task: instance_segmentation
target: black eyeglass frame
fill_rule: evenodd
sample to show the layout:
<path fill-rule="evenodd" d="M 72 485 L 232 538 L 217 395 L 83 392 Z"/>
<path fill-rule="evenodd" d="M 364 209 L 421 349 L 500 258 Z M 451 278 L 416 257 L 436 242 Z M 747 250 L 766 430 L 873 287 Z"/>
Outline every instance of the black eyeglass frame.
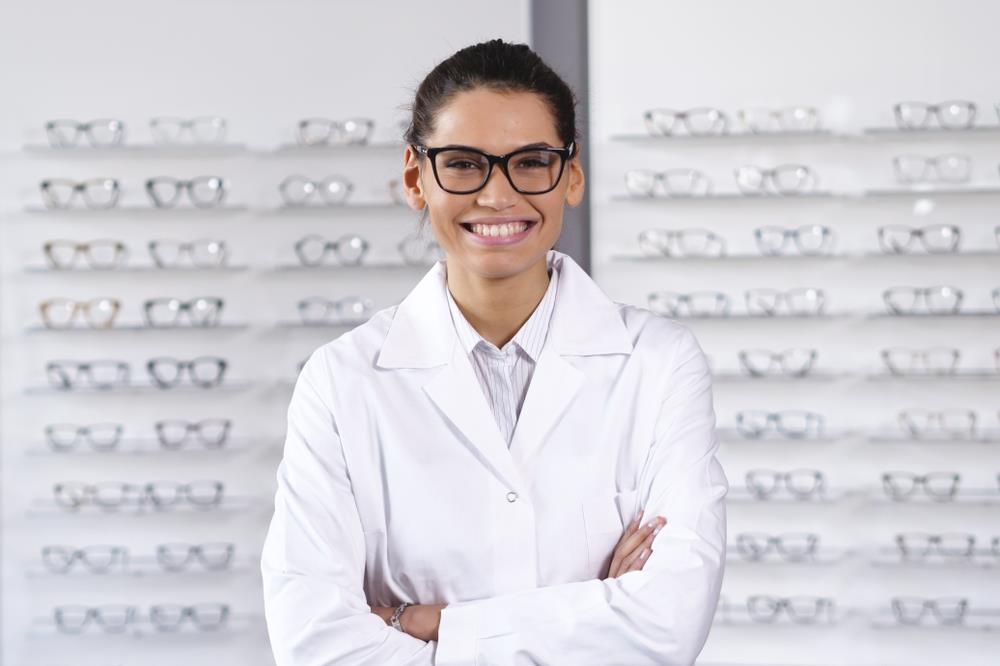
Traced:
<path fill-rule="evenodd" d="M 545 146 L 526 147 L 518 149 L 503 155 L 494 155 L 473 147 L 461 146 L 428 147 L 421 145 L 411 144 L 411 148 L 419 154 L 426 156 L 430 162 L 435 179 L 439 187 L 446 192 L 460 195 L 476 193 L 484 188 L 489 181 L 495 165 L 500 165 L 502 171 L 513 189 L 520 194 L 527 195 L 539 195 L 548 193 L 555 189 L 561 180 L 566 164 L 576 154 L 577 142 L 571 142 L 564 148 Z M 442 184 L 437 168 L 436 157 L 439 153 L 452 150 L 458 150 L 474 153 L 482 156 L 488 161 L 488 169 L 480 185 L 473 189 L 461 191 L 449 189 Z M 553 153 L 560 157 L 560 166 L 558 174 L 553 183 L 548 189 L 537 191 L 525 191 L 514 184 L 508 169 L 510 159 L 520 154 L 539 151 Z"/>

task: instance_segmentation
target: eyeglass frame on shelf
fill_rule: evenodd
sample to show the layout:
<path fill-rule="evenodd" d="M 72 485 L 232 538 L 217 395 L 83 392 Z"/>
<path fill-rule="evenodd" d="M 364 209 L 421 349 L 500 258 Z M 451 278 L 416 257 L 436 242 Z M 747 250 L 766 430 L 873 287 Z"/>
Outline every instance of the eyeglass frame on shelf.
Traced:
<path fill-rule="evenodd" d="M 792 348 L 776 352 L 765 349 L 740 349 L 737 354 L 740 365 L 751 377 L 764 377 L 778 374 L 785 376 L 800 378 L 809 375 L 812 371 L 819 352 L 815 349 L 801 348 Z M 797 369 L 786 366 L 786 359 L 793 353 L 807 352 L 807 361 Z M 761 370 L 751 363 L 751 354 L 770 357 L 767 370 Z M 777 373 L 772 371 L 776 363 L 779 370 Z"/>
<path fill-rule="evenodd" d="M 180 257 L 186 253 L 190 260 L 191 265 L 198 268 L 217 268 L 227 265 L 229 257 L 229 250 L 227 242 L 222 240 L 202 238 L 191 241 L 181 241 L 160 238 L 151 240 L 147 243 L 147 249 L 155 266 L 160 269 L 167 269 L 174 268 L 181 263 Z M 198 244 L 216 245 L 220 249 L 219 261 L 211 263 L 203 262 L 197 259 L 195 251 Z M 176 245 L 177 251 L 177 260 L 173 262 L 166 262 L 159 254 L 160 247 L 168 244 Z"/>
<path fill-rule="evenodd" d="M 974 556 L 975 552 L 976 539 L 975 535 L 967 533 L 956 533 L 934 534 L 909 532 L 896 534 L 894 540 L 902 558 L 923 560 L 934 555 L 956 558 L 970 558 Z M 965 546 L 962 550 L 956 550 L 945 546 L 945 539 L 959 537 Z M 919 551 L 914 548 L 914 544 L 908 543 L 917 539 L 923 540 L 923 547 Z"/>
<path fill-rule="evenodd" d="M 129 363 L 113 359 L 102 359 L 89 361 L 55 360 L 46 362 L 46 376 L 52 386 L 58 390 L 72 390 L 84 387 L 83 376 L 89 377 L 86 381 L 90 388 L 97 390 L 111 390 L 115 388 L 127 386 L 131 377 L 131 367 Z M 116 378 L 110 382 L 97 382 L 94 374 L 95 366 L 113 366 L 116 372 Z M 52 372 L 58 372 L 60 382 L 53 382 Z M 75 369 L 73 379 L 69 379 L 68 369 Z"/>
<path fill-rule="evenodd" d="M 963 100 L 947 100 L 936 104 L 914 101 L 906 101 L 898 102 L 893 105 L 894 116 L 898 129 L 905 131 L 927 129 L 933 116 L 936 120 L 939 128 L 946 130 L 960 131 L 973 127 L 978 113 L 978 107 L 974 102 Z M 959 106 L 968 111 L 969 115 L 968 121 L 960 125 L 951 126 L 942 122 L 941 109 L 949 105 Z M 922 107 L 925 114 L 923 122 L 917 125 L 907 124 L 902 118 L 904 107 Z"/>
<path fill-rule="evenodd" d="M 922 488 L 925 495 L 936 501 L 952 501 L 959 493 L 959 487 L 961 483 L 961 474 L 943 471 L 939 472 L 932 472 L 922 475 L 904 471 L 888 471 L 881 474 L 883 490 L 887 497 L 895 501 L 905 501 L 912 497 L 917 491 L 918 487 Z M 936 492 L 929 483 L 939 478 L 947 478 L 951 480 L 951 484 L 945 493 Z M 912 483 L 907 489 L 898 491 L 893 484 L 893 479 L 905 479 Z"/>
<path fill-rule="evenodd" d="M 110 148 L 118 146 L 124 141 L 126 126 L 122 120 L 107 118 L 101 118 L 82 122 L 66 119 L 55 119 L 47 121 L 44 126 L 50 145 L 57 149 L 75 148 L 79 143 L 80 137 L 84 136 L 91 147 L 97 149 Z M 98 123 L 103 123 L 113 134 L 113 138 L 107 142 L 95 141 L 94 128 Z M 70 142 L 64 142 L 57 129 L 60 125 L 73 127 L 74 137 Z"/>
<path fill-rule="evenodd" d="M 119 202 L 121 191 L 120 181 L 113 178 L 94 178 L 80 181 L 58 178 L 51 178 L 40 181 L 39 186 L 42 196 L 43 202 L 47 208 L 57 210 L 71 210 L 75 198 L 78 192 L 86 208 L 92 210 L 109 210 L 115 208 Z M 110 193 L 110 199 L 105 203 L 95 205 L 94 201 L 88 194 L 88 188 L 96 184 L 106 187 Z M 52 192 L 55 185 L 60 185 L 70 188 L 70 192 L 64 203 L 59 201 Z"/>
<path fill-rule="evenodd" d="M 880 356 L 883 363 L 892 375 L 899 376 L 942 376 L 955 374 L 961 358 L 961 350 L 949 347 L 936 347 L 921 349 L 913 349 L 894 347 L 880 349 Z M 933 353 L 947 352 L 952 360 L 947 368 L 931 368 L 928 361 Z M 910 369 L 903 370 L 900 366 L 896 365 L 891 358 L 892 354 L 908 354 L 911 360 Z M 916 370 L 912 368 L 919 364 L 914 361 L 922 358 L 924 370 Z"/>
<path fill-rule="evenodd" d="M 188 569 L 192 562 L 198 561 L 206 570 L 213 571 L 227 570 L 231 568 L 236 546 L 231 542 L 218 542 L 191 544 L 186 543 L 173 542 L 157 544 L 156 549 L 156 561 L 165 571 L 178 572 Z M 218 562 L 205 555 L 207 547 L 224 547 L 224 559 Z M 174 547 L 184 548 L 186 552 L 182 560 L 171 560 L 170 551 Z"/>
<path fill-rule="evenodd" d="M 940 625 L 955 626 L 963 624 L 968 611 L 968 600 L 964 598 L 942 598 L 932 599 L 913 597 L 892 597 L 890 606 L 896 619 L 899 624 L 910 626 L 919 626 L 924 624 L 924 618 L 928 616 L 928 610 Z M 920 610 L 916 616 L 907 616 L 904 610 L 904 603 L 919 604 Z M 944 614 L 941 609 L 941 602 L 955 603 L 955 613 L 951 615 Z"/>
<path fill-rule="evenodd" d="M 46 442 L 50 449 L 57 453 L 66 453 L 74 450 L 84 441 L 90 448 L 98 452 L 109 452 L 117 449 L 124 433 L 124 426 L 119 423 L 112 423 L 80 425 L 61 423 L 53 423 L 45 426 L 44 431 Z M 99 428 L 110 429 L 114 435 L 111 441 L 94 439 L 91 434 Z M 55 436 L 60 428 L 74 430 L 73 441 L 67 445 Z"/>
<path fill-rule="evenodd" d="M 758 249 L 763 256 L 786 256 L 785 249 L 790 237 L 793 241 L 801 256 L 824 256 L 829 254 L 837 236 L 830 227 L 823 225 L 804 225 L 792 228 L 767 225 L 753 229 L 754 238 Z M 804 247 L 802 241 L 803 233 L 805 229 L 812 230 L 820 230 L 822 240 L 818 249 Z M 765 233 L 775 234 L 780 233 L 782 237 L 781 244 L 775 248 L 764 248 Z"/>
<path fill-rule="evenodd" d="M 123 242 L 109 239 L 99 239 L 86 242 L 80 242 L 58 239 L 45 241 L 42 247 L 43 253 L 51 270 L 72 270 L 81 256 L 91 270 L 113 270 L 121 267 L 126 264 L 129 254 L 128 248 Z M 100 246 L 108 246 L 114 251 L 114 259 L 108 264 L 104 264 L 95 260 L 93 250 Z M 71 249 L 73 253 L 64 264 L 57 258 L 56 251 L 57 246 Z"/>
<path fill-rule="evenodd" d="M 792 562 L 800 562 L 812 559 L 816 554 L 819 543 L 819 536 L 814 533 L 789 533 L 774 535 L 757 532 L 743 532 L 737 534 L 736 543 L 737 552 L 745 559 L 752 561 L 759 561 L 772 551 L 779 555 L 782 559 Z M 805 545 L 804 549 L 790 549 L 785 546 L 791 542 L 791 537 L 804 538 Z"/>
<path fill-rule="evenodd" d="M 758 468 L 746 471 L 745 480 L 747 491 L 757 500 L 768 500 L 778 492 L 780 486 L 784 485 L 786 491 L 798 500 L 806 500 L 815 497 L 821 498 L 825 496 L 826 490 L 826 477 L 820 470 L 804 468 L 786 471 Z M 807 491 L 796 488 L 793 484 L 793 475 L 804 475 L 811 477 L 813 484 Z M 766 474 L 775 482 L 770 487 L 762 487 L 753 483 L 756 478 Z"/>
<path fill-rule="evenodd" d="M 192 145 L 207 146 L 218 145 L 224 142 L 228 127 L 228 122 L 225 118 L 218 116 L 198 116 L 190 118 L 184 118 L 169 116 L 153 116 L 148 123 L 150 133 L 156 143 L 162 145 Z M 215 137 L 211 139 L 204 139 L 196 132 L 195 128 L 199 121 L 208 121 L 217 128 Z M 172 123 L 177 126 L 177 133 L 172 139 L 165 139 L 157 134 L 159 126 Z M 185 144 L 181 139 L 185 132 L 192 138 L 191 144 Z"/>
<path fill-rule="evenodd" d="M 98 544 L 76 548 L 69 546 L 50 544 L 42 547 L 41 554 L 42 563 L 49 571 L 60 575 L 67 574 L 73 567 L 74 563 L 78 562 L 91 574 L 105 574 L 117 567 L 124 568 L 128 566 L 128 548 L 121 546 Z M 106 560 L 99 563 L 90 560 L 87 556 L 99 552 L 106 554 Z M 56 552 L 62 555 L 62 561 L 53 564 L 52 557 Z"/>
<path fill-rule="evenodd" d="M 753 595 L 747 598 L 747 604 L 748 616 L 755 622 L 767 623 L 775 622 L 783 609 L 793 623 L 810 625 L 819 623 L 822 613 L 832 613 L 834 606 L 834 601 L 828 597 L 813 596 L 775 597 L 767 595 Z M 810 615 L 800 615 L 795 604 L 806 600 L 810 600 L 815 611 Z M 757 601 L 765 601 L 773 610 L 766 615 L 754 610 L 757 606 Z"/>
<path fill-rule="evenodd" d="M 113 328 L 122 306 L 121 300 L 115 298 L 101 297 L 84 300 L 78 300 L 58 297 L 45 299 L 39 303 L 38 308 L 43 325 L 48 329 L 57 330 L 70 330 L 75 328 L 74 321 L 80 316 L 88 328 L 96 330 L 107 330 Z M 64 323 L 59 323 L 54 319 L 51 310 L 61 306 L 69 307 L 69 314 Z M 91 309 L 99 309 L 105 306 L 110 308 L 104 321 L 92 318 Z"/>
<path fill-rule="evenodd" d="M 229 186 L 228 181 L 222 177 L 210 175 L 204 175 L 188 179 L 181 179 L 170 176 L 156 176 L 147 179 L 144 184 L 144 188 L 154 207 L 158 209 L 172 209 L 178 205 L 184 192 L 186 192 L 188 200 L 195 208 L 204 209 L 216 208 L 223 205 L 227 197 Z M 204 182 L 213 186 L 213 197 L 211 201 L 202 200 L 195 196 L 195 186 Z M 168 186 L 173 186 L 173 196 L 168 199 L 161 199 L 156 190 L 157 186 Z"/>
<path fill-rule="evenodd" d="M 156 387 L 164 390 L 174 388 L 181 385 L 183 376 L 186 371 L 192 385 L 207 389 L 222 385 L 229 364 L 226 359 L 214 356 L 200 356 L 188 360 L 178 359 L 174 357 L 161 356 L 148 359 L 145 366 L 152 383 Z M 209 362 L 219 371 L 213 379 L 208 380 L 200 379 L 195 372 L 195 363 Z M 165 380 L 158 376 L 154 369 L 161 364 L 172 365 L 176 370 L 176 374 L 172 380 Z"/>

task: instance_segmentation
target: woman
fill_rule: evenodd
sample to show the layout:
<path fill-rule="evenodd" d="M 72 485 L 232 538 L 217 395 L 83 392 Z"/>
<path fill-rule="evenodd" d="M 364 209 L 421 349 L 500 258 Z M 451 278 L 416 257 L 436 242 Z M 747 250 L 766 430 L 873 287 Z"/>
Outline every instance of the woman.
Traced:
<path fill-rule="evenodd" d="M 572 91 L 527 46 L 493 41 L 462 49 L 436 67 L 418 88 L 405 150 L 403 175 L 408 203 L 424 213 L 446 255 L 399 305 L 315 351 L 301 372 L 288 413 L 288 430 L 272 522 L 263 552 L 265 606 L 271 642 L 279 666 L 334 664 L 692 664 L 706 639 L 721 585 L 725 546 L 725 477 L 717 461 L 710 374 L 701 348 L 687 328 L 638 308 L 612 303 L 570 257 L 551 250 L 560 234 L 564 206 L 578 205 L 584 189 Z M 639 529 L 640 510 L 656 518 Z"/>

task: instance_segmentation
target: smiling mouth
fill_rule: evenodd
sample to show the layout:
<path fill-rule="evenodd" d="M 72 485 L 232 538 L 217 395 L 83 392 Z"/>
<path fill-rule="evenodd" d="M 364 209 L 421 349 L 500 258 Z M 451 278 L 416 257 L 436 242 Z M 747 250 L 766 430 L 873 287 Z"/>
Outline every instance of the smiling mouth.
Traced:
<path fill-rule="evenodd" d="M 463 228 L 467 231 L 478 236 L 502 238 L 516 236 L 525 232 L 538 223 L 534 220 L 522 220 L 499 224 L 493 223 L 487 224 L 471 222 L 460 223 Z"/>

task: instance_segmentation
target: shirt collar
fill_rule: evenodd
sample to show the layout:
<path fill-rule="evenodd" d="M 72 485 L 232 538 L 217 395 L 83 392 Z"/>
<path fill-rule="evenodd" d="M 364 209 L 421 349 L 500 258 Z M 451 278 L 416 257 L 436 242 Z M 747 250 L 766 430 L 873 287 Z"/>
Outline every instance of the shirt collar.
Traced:
<path fill-rule="evenodd" d="M 622 309 L 605 294 L 570 256 L 551 249 L 547 255 L 550 267 L 559 270 L 559 287 L 553 308 L 545 345 L 558 355 L 585 356 L 612 354 L 630 354 L 633 349 L 633 335 L 626 326 Z M 385 310 L 389 320 L 387 329 L 377 329 L 383 337 L 375 362 L 378 368 L 430 368 L 448 364 L 452 360 L 454 348 L 460 344 L 454 325 L 442 335 L 442 323 L 450 320 L 444 262 L 438 261 L 397 307 Z"/>
<path fill-rule="evenodd" d="M 559 271 L 550 261 L 547 262 L 550 273 L 549 283 L 541 300 L 529 318 L 521 327 L 510 341 L 503 347 L 504 352 L 514 343 L 525 352 L 533 361 L 537 361 L 545 342 L 555 302 Z M 455 302 L 450 290 L 446 289 L 448 304 L 459 342 L 467 353 L 471 353 L 477 346 L 482 345 L 489 349 L 496 349 L 495 345 L 486 340 L 472 327 Z"/>

